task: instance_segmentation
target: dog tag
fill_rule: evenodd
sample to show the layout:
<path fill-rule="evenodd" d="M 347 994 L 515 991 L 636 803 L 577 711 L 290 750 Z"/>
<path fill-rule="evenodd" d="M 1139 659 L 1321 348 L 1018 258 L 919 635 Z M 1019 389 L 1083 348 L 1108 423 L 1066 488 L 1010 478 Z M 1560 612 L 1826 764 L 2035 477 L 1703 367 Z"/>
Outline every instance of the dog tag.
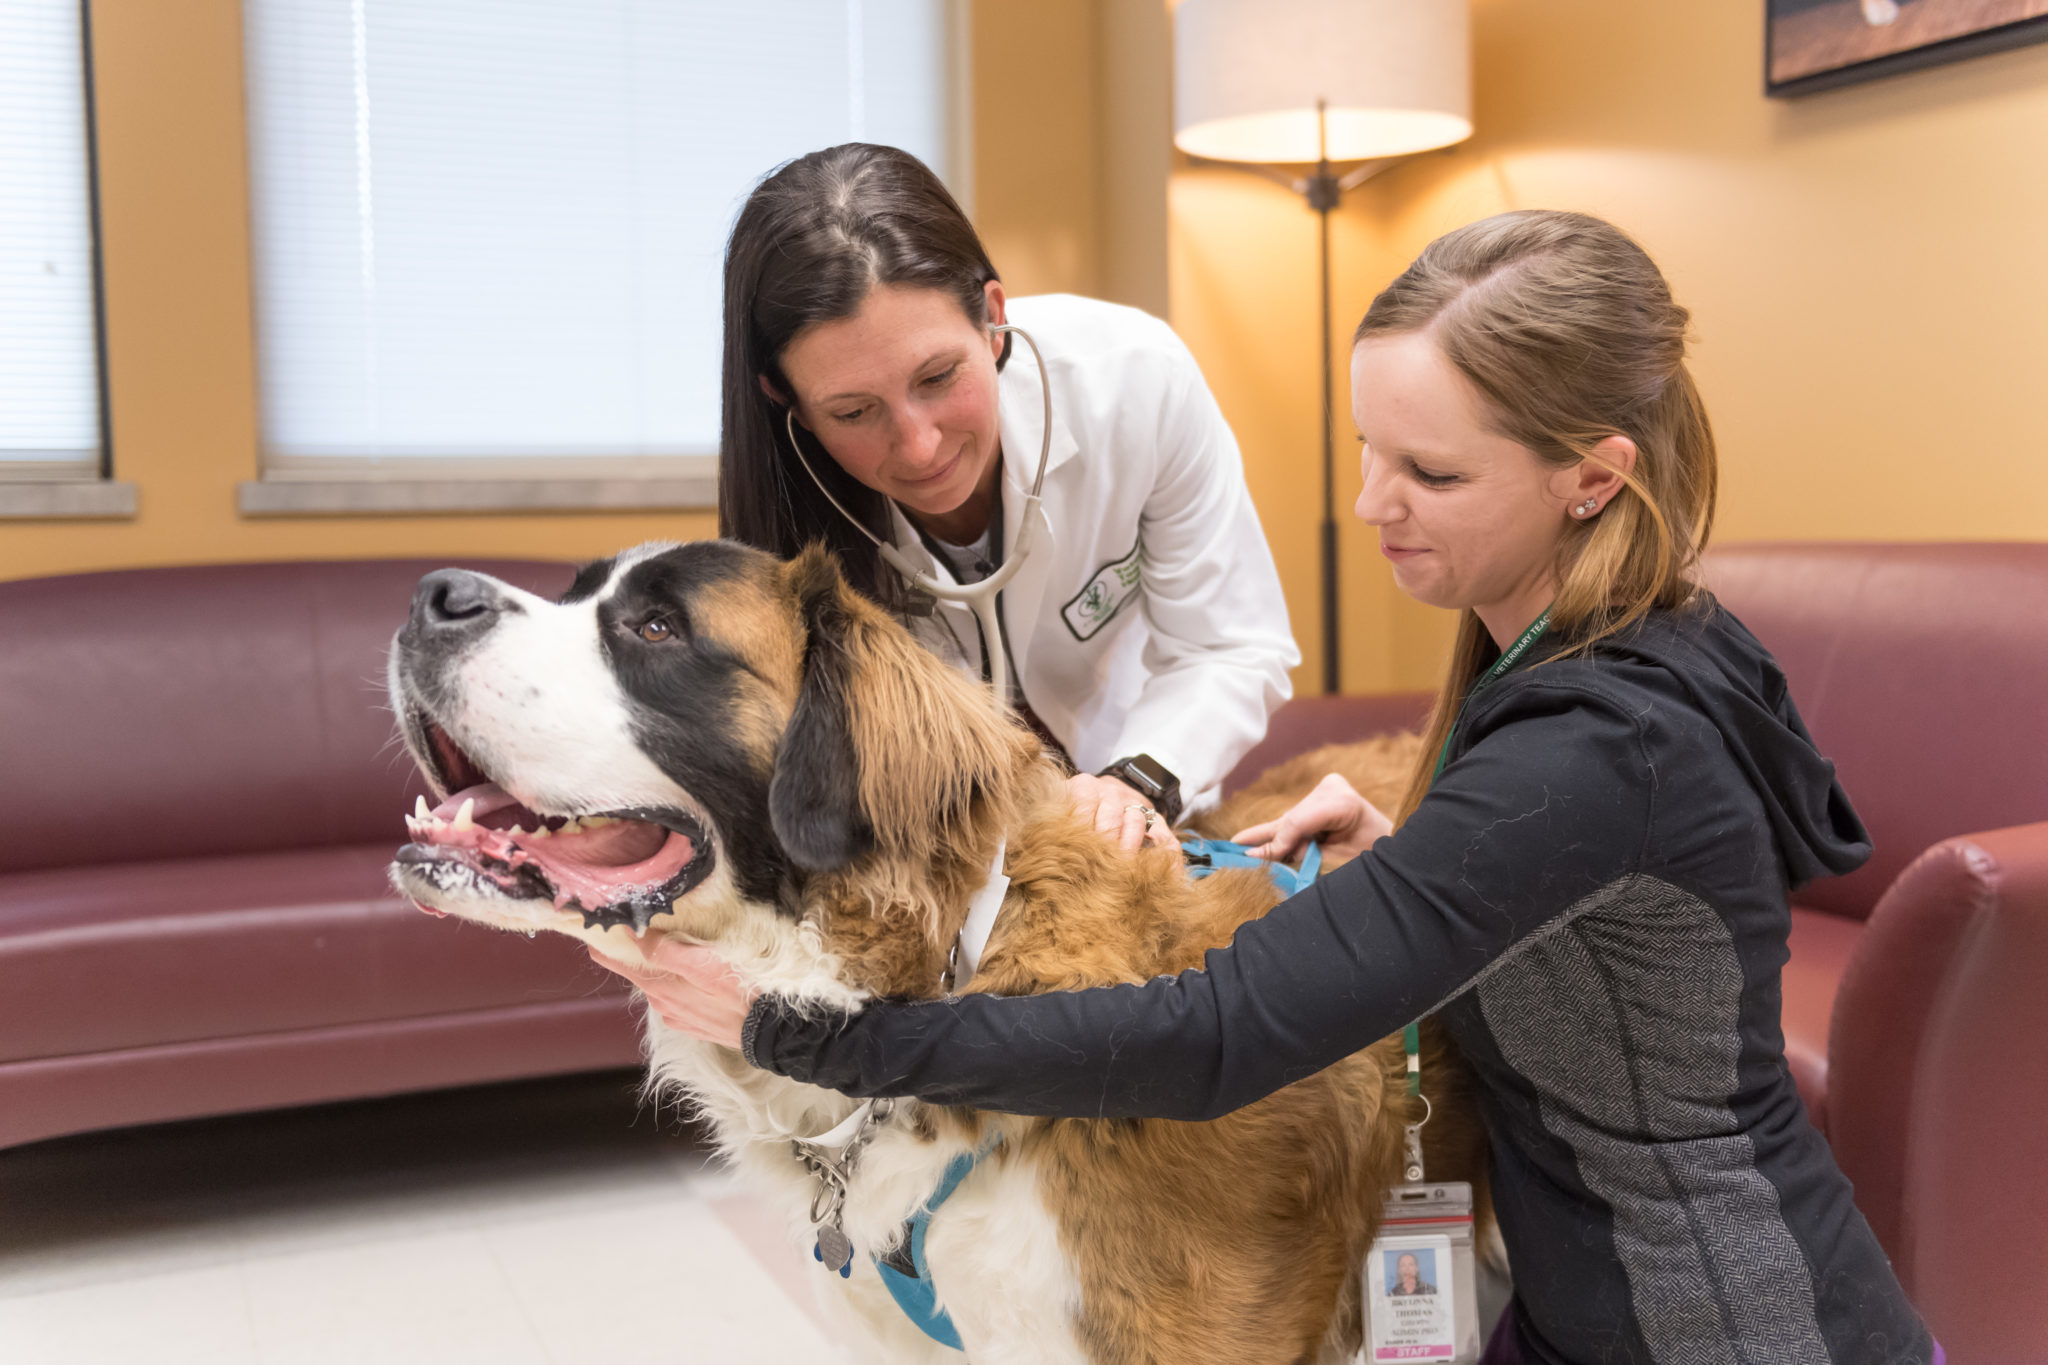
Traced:
<path fill-rule="evenodd" d="M 850 1266 L 853 1250 L 850 1241 L 841 1229 L 835 1225 L 825 1224 L 818 1228 L 815 1255 L 827 1269 L 838 1273 L 844 1278 L 850 1277 Z"/>

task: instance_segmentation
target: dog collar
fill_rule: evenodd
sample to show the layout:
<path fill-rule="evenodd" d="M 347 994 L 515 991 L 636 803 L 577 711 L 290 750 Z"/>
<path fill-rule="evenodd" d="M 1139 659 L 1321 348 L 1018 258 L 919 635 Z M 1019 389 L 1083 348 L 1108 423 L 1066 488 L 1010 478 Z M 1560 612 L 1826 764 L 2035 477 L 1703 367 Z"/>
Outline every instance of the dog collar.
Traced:
<path fill-rule="evenodd" d="M 970 980 L 975 973 L 1000 915 L 1011 882 L 1005 871 L 1007 840 L 999 840 L 986 882 L 970 899 L 967 916 L 956 941 L 949 969 L 949 990 L 956 990 Z"/>
<path fill-rule="evenodd" d="M 807 1147 L 836 1152 L 847 1147 L 862 1128 L 877 1107 L 878 1101 L 871 1099 L 861 1103 L 842 1121 L 824 1133 L 805 1138 L 792 1137 L 792 1140 Z"/>

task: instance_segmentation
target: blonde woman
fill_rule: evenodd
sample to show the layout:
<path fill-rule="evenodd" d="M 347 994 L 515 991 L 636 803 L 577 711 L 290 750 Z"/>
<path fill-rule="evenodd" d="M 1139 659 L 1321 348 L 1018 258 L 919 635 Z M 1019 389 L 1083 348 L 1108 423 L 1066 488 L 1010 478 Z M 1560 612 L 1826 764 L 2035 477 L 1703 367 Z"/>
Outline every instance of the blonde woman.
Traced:
<path fill-rule="evenodd" d="M 1494 1195 L 1518 1294 L 1488 1348 L 1487 1362 L 1925 1362 L 1941 1360 L 1799 1101 L 1783 1056 L 1778 1003 L 1792 888 L 1866 859 L 1866 834 L 1805 729 L 1770 655 L 1693 578 L 1714 508 L 1715 444 L 1683 356 L 1686 317 L 1648 256 L 1617 228 L 1581 215 L 1527 211 L 1484 220 L 1440 238 L 1375 301 L 1357 332 L 1351 371 L 1365 482 L 1356 512 L 1377 529 L 1404 592 L 1461 614 L 1457 649 L 1398 825 L 1334 777 L 1278 822 L 1238 836 L 1280 856 L 1313 835 L 1348 863 L 1208 955 L 1204 968 L 1146 984 L 1013 999 L 979 996 L 834 1014 L 744 995 L 703 952 L 666 947 L 656 959 L 676 974 L 642 981 L 671 1025 L 742 1050 L 754 1064 L 857 1096 L 904 1095 L 1023 1114 L 1210 1119 L 1251 1102 L 1430 1013 L 1455 1038 L 1478 1081 L 1495 1164 Z"/>

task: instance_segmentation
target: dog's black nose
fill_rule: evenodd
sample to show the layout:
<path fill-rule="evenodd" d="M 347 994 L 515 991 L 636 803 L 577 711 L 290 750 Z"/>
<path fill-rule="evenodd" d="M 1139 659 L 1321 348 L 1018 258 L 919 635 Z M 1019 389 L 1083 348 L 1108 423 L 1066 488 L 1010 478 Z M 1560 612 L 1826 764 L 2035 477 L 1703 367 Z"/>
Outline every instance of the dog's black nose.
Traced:
<path fill-rule="evenodd" d="M 507 601 L 494 580 L 468 570 L 442 569 L 428 574 L 420 581 L 412 600 L 411 621 L 416 629 L 426 632 L 457 630 L 472 631 L 488 625 L 490 619 L 506 607 Z"/>

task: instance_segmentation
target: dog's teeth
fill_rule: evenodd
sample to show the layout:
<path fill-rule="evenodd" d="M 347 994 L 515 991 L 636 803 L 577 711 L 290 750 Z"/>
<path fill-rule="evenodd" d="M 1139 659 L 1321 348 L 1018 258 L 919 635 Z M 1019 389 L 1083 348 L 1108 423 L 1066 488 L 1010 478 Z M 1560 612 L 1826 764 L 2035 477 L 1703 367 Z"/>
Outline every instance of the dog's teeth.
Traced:
<path fill-rule="evenodd" d="M 581 817 L 570 817 L 561 826 L 559 832 L 565 834 L 577 833 L 583 827 Z"/>
<path fill-rule="evenodd" d="M 531 838 L 538 839 L 550 837 L 551 832 L 547 824 L 543 823 L 531 832 L 521 831 Z"/>
<path fill-rule="evenodd" d="M 474 827 L 473 815 L 475 803 L 474 797 L 465 800 L 459 809 L 452 823 L 452 829 L 458 832 L 468 831 Z"/>
<path fill-rule="evenodd" d="M 416 802 L 413 814 L 416 819 L 421 822 L 430 821 L 432 813 L 425 800 L 423 795 L 416 796 Z"/>
<path fill-rule="evenodd" d="M 612 817 L 595 816 L 584 819 L 582 826 L 584 830 L 603 827 L 616 822 Z"/>

